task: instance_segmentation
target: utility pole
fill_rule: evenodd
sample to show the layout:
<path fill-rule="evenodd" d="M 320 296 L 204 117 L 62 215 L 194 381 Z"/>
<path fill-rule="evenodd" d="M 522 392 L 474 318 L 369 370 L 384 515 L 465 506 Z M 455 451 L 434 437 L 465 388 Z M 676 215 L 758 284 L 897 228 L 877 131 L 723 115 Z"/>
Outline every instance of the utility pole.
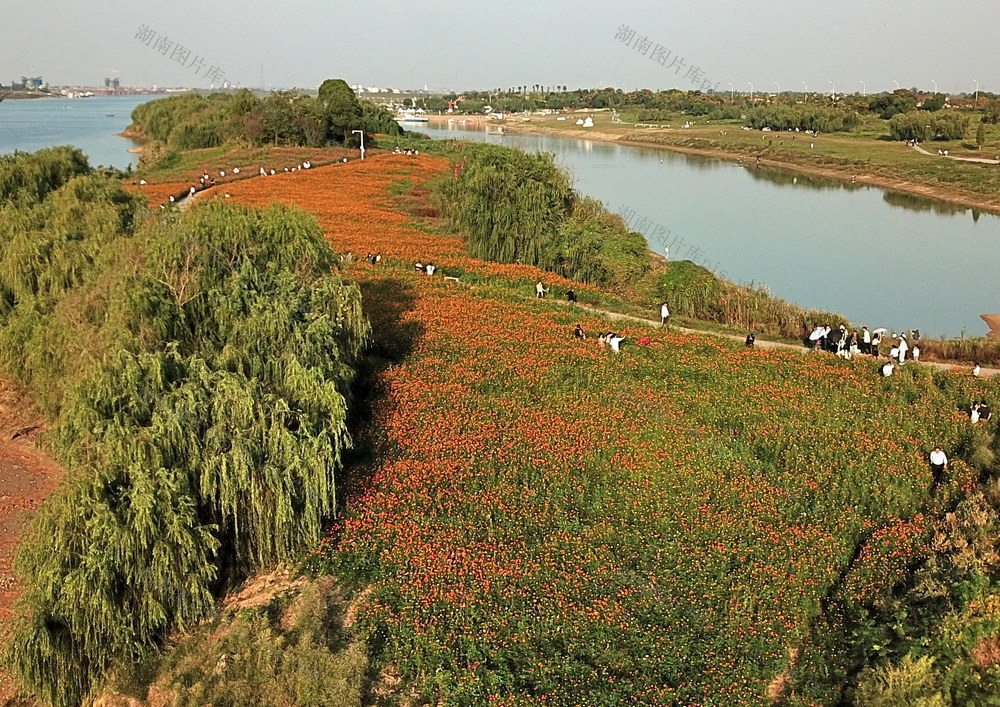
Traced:
<path fill-rule="evenodd" d="M 365 158 L 364 135 L 364 130 L 352 130 L 352 134 L 360 134 L 361 138 L 360 145 L 361 159 L 363 162 Z"/>

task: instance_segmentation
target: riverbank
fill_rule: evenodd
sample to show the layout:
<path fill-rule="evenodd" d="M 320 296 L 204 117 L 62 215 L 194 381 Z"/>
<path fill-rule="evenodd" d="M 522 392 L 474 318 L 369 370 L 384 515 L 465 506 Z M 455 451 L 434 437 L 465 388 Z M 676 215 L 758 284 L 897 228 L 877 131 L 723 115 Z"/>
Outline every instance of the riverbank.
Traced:
<path fill-rule="evenodd" d="M 448 116 L 428 115 L 430 125 L 441 126 L 453 121 L 457 124 L 502 126 L 505 131 L 592 140 L 646 148 L 659 148 L 686 154 L 738 162 L 752 168 L 749 162 L 764 167 L 781 169 L 921 196 L 1000 215 L 1000 197 L 996 191 L 989 195 L 891 174 L 897 165 L 880 162 L 848 159 L 824 152 L 822 146 L 831 146 L 830 153 L 837 152 L 836 138 L 825 136 L 812 142 L 820 143 L 821 151 L 807 154 L 789 152 L 767 145 L 744 142 L 738 145 L 720 145 L 712 136 L 728 137 L 730 131 L 761 136 L 761 140 L 783 140 L 783 134 L 754 131 L 742 131 L 731 125 L 710 126 L 698 128 L 638 128 L 633 124 L 613 123 L 604 115 L 596 114 L 595 128 L 585 128 L 575 124 L 576 114 L 569 114 L 563 127 L 554 115 L 540 119 L 533 116 L 530 122 L 515 120 L 498 121 L 481 116 Z M 941 159 L 941 163 L 953 169 L 999 169 L 994 165 L 969 165 Z M 919 160 L 937 160 L 938 155 L 922 155 L 909 150 Z M 877 145 L 883 152 L 887 145 Z M 906 159 L 911 155 L 903 153 L 901 158 Z M 804 147 L 805 140 L 798 143 Z"/>

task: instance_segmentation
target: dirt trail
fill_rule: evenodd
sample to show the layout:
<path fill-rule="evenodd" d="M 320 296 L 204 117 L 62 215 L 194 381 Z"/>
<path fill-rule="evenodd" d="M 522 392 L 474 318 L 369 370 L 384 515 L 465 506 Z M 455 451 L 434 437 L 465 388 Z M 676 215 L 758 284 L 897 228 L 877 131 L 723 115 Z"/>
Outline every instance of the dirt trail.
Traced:
<path fill-rule="evenodd" d="M 19 543 L 25 524 L 39 504 L 53 492 L 63 475 L 62 469 L 35 445 L 35 438 L 43 428 L 42 417 L 21 392 L 7 381 L 0 380 L 0 642 L 6 643 L 14 602 L 18 594 L 12 567 L 14 553 Z M 13 688 L 6 674 L 0 671 L 0 704 L 13 697 Z"/>

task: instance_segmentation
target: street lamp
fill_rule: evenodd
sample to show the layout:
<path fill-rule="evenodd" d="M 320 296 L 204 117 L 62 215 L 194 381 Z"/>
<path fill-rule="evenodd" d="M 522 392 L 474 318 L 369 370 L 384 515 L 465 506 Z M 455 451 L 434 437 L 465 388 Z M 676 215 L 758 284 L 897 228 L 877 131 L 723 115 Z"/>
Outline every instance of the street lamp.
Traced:
<path fill-rule="evenodd" d="M 731 103 L 734 102 L 734 84 L 731 82 L 729 82 L 730 87 L 731 91 Z"/>
<path fill-rule="evenodd" d="M 975 79 L 971 79 L 974 81 L 976 85 L 975 96 L 975 106 L 978 107 L 979 82 Z"/>
<path fill-rule="evenodd" d="M 865 81 L 862 80 L 858 81 L 862 84 L 863 92 L 863 96 L 867 97 L 866 86 Z"/>
<path fill-rule="evenodd" d="M 831 79 L 829 82 L 832 88 L 831 95 L 832 100 L 836 101 L 836 91 L 835 84 Z"/>
<path fill-rule="evenodd" d="M 364 135 L 364 130 L 352 130 L 352 134 L 360 134 L 361 137 L 360 142 L 361 159 L 363 162 L 365 158 Z"/>
<path fill-rule="evenodd" d="M 781 94 L 780 87 L 780 83 L 776 81 L 773 83 L 776 85 L 777 89 L 776 97 Z"/>
<path fill-rule="evenodd" d="M 754 86 L 752 82 L 748 82 L 750 87 L 750 94 L 751 92 L 750 100 L 753 101 L 754 99 Z"/>
<path fill-rule="evenodd" d="M 937 81 L 936 83 L 936 81 L 932 79 L 931 82 L 933 83 L 934 87 L 934 94 L 936 95 L 938 91 Z"/>
<path fill-rule="evenodd" d="M 893 78 L 893 82 L 895 86 L 895 90 L 899 90 L 900 89 L 900 85 L 899 82 L 894 79 Z"/>
<path fill-rule="evenodd" d="M 803 82 L 804 89 L 804 93 L 808 93 L 808 86 L 806 82 Z"/>

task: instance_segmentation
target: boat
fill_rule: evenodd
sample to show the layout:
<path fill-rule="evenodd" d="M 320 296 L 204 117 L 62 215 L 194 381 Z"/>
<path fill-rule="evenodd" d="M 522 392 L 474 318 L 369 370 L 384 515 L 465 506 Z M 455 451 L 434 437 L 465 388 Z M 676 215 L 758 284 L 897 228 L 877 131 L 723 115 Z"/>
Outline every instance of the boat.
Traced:
<path fill-rule="evenodd" d="M 425 123 L 429 122 L 428 118 L 413 112 L 400 112 L 395 119 L 397 122 L 408 123 Z"/>

